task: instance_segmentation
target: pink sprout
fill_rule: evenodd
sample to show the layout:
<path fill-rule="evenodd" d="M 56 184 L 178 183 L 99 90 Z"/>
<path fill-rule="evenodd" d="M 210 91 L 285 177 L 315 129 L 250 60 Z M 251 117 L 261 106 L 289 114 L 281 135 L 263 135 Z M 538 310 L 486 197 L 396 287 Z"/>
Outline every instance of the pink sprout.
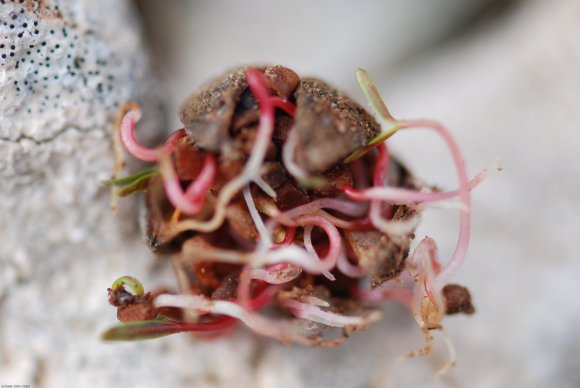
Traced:
<path fill-rule="evenodd" d="M 216 172 L 216 160 L 212 153 L 206 153 L 203 167 L 196 180 L 192 182 L 184 192 L 182 188 L 178 177 L 174 170 L 171 162 L 168 157 L 162 157 L 161 162 L 161 170 L 166 194 L 169 200 L 175 208 L 186 214 L 191 215 L 197 214 L 203 207 L 205 195 L 214 180 Z"/>
<path fill-rule="evenodd" d="M 461 200 L 459 237 L 454 254 L 437 277 L 436 282 L 436 288 L 441 289 L 462 262 L 467 250 L 470 234 L 470 191 L 485 178 L 485 171 L 477 176 L 470 182 L 467 177 L 467 173 L 462 155 L 456 143 L 450 133 L 439 123 L 426 120 L 412 120 L 408 121 L 399 121 L 398 124 L 401 129 L 417 127 L 426 127 L 434 130 L 443 137 L 452 155 L 458 176 L 459 184 L 459 190 L 445 193 L 428 193 L 405 189 L 386 187 L 375 187 L 365 190 L 356 190 L 349 186 L 343 187 L 343 191 L 350 199 L 361 201 L 379 199 L 395 204 L 408 204 L 438 201 L 451 198 L 458 195 Z"/>
<path fill-rule="evenodd" d="M 365 316 L 348 316 L 327 311 L 323 311 L 318 305 L 306 303 L 303 303 L 295 299 L 287 299 L 282 301 L 281 300 L 281 305 L 290 309 L 290 310 L 296 317 L 306 319 L 333 327 L 358 326 L 366 325 L 380 317 L 380 313 L 376 311 Z"/>
<path fill-rule="evenodd" d="M 319 198 L 308 203 L 286 211 L 275 216 L 274 218 L 278 220 L 287 220 L 307 214 L 310 214 L 315 212 L 322 208 L 335 210 L 347 215 L 354 216 L 360 216 L 366 209 L 366 205 L 338 198 Z"/>
<path fill-rule="evenodd" d="M 437 258 L 437 246 L 434 240 L 429 237 L 425 237 L 415 249 L 409 260 L 408 266 L 409 274 L 413 280 L 417 282 L 422 279 L 423 287 L 426 295 L 431 301 L 434 306 L 437 300 L 432 292 L 433 285 L 433 279 L 441 272 L 441 265 Z M 438 290 L 433 290 L 435 293 Z"/>
<path fill-rule="evenodd" d="M 436 202 L 452 199 L 460 195 L 460 189 L 444 192 L 423 192 L 414 190 L 390 187 L 377 187 L 361 190 L 356 190 L 346 184 L 343 188 L 343 192 L 350 198 L 357 201 L 365 201 L 380 200 L 389 202 L 395 204 L 416 204 Z M 468 182 L 468 190 L 472 190 L 478 186 L 488 175 L 488 170 L 483 170 Z"/>
<path fill-rule="evenodd" d="M 365 274 L 363 270 L 360 266 L 351 264 L 343 249 L 338 259 L 337 267 L 343 274 L 349 277 L 354 278 L 359 278 L 365 276 Z"/>
<path fill-rule="evenodd" d="M 318 271 L 308 271 L 311 273 L 321 273 L 329 279 L 331 280 L 335 280 L 334 276 L 329 272 L 336 266 L 341 248 L 341 238 L 336 226 L 321 216 L 311 215 L 298 217 L 296 221 L 305 226 L 304 231 L 304 241 L 305 247 L 310 256 L 318 262 L 320 263 Z M 312 226 L 317 226 L 323 229 L 327 235 L 329 242 L 328 251 L 323 259 L 320 259 L 313 246 L 312 245 L 311 236 Z"/>
<path fill-rule="evenodd" d="M 260 309 L 265 306 L 271 301 L 273 297 L 279 290 L 279 286 L 274 285 L 268 286 L 263 289 L 258 295 L 251 299 L 249 305 L 250 311 L 255 311 Z"/>
<path fill-rule="evenodd" d="M 251 309 L 250 308 L 251 280 L 252 280 L 251 271 L 251 266 L 247 263 L 243 268 L 241 272 L 239 277 L 239 281 L 237 290 L 238 304 L 247 310 Z"/>
<path fill-rule="evenodd" d="M 364 162 L 363 163 L 363 158 L 358 158 L 348 164 L 349 169 L 353 177 L 353 182 L 354 188 L 359 189 L 359 190 L 368 187 L 369 181 L 367 174 L 367 168 Z"/>
<path fill-rule="evenodd" d="M 246 72 L 246 76 L 249 88 L 257 100 L 260 107 L 259 127 L 253 149 L 250 158 L 245 167 L 243 174 L 259 175 L 257 173 L 263 160 L 271 138 L 274 127 L 274 106 L 271 101 L 271 98 L 268 92 L 268 82 L 265 76 L 259 70 L 250 67 Z"/>
<path fill-rule="evenodd" d="M 382 201 L 378 199 L 371 200 L 371 204 L 369 216 L 372 224 L 378 229 L 388 234 L 402 234 L 412 232 L 418 222 L 418 216 L 415 216 L 408 220 L 404 221 L 387 221 L 382 216 Z M 390 156 L 387 147 L 385 143 L 381 143 L 378 147 L 378 155 L 377 160 L 373 174 L 373 188 L 382 187 L 388 171 Z M 392 208 L 389 208 L 389 213 L 392 214 Z"/>
<path fill-rule="evenodd" d="M 198 295 L 177 295 L 161 294 L 155 300 L 156 307 L 174 307 L 183 308 L 192 311 L 204 310 L 216 314 L 221 314 L 235 318 L 241 321 L 254 331 L 263 335 L 274 337 L 284 341 L 291 341 L 307 345 L 311 344 L 312 340 L 308 338 L 308 332 L 302 322 L 298 320 L 272 319 L 260 314 L 250 311 L 231 301 L 218 300 L 212 301 L 205 297 Z"/>
<path fill-rule="evenodd" d="M 160 153 L 164 152 L 170 155 L 175 149 L 179 140 L 186 135 L 184 130 L 180 129 L 172 133 L 162 146 L 153 149 L 142 146 L 135 137 L 134 131 L 136 123 L 140 120 L 141 116 L 140 112 L 133 110 L 129 110 L 122 119 L 120 131 L 121 139 L 127 151 L 136 158 L 148 162 L 155 162 L 159 160 Z"/>
<path fill-rule="evenodd" d="M 345 230 L 370 230 L 373 226 L 368 216 L 360 219 L 350 220 L 344 220 L 337 217 L 327 212 L 321 210 L 317 213 L 338 227 Z"/>
<path fill-rule="evenodd" d="M 399 121 L 400 128 L 425 127 L 430 128 L 436 131 L 445 141 L 452 155 L 456 169 L 459 183 L 459 195 L 462 206 L 460 209 L 460 222 L 458 239 L 455 251 L 452 257 L 446 264 L 438 275 L 435 281 L 435 286 L 438 291 L 445 285 L 462 262 L 465 256 L 468 247 L 470 236 L 470 207 L 471 203 L 470 190 L 465 163 L 459 148 L 452 136 L 445 127 L 436 122 L 425 120 Z"/>
<path fill-rule="evenodd" d="M 295 105 L 286 99 L 278 96 L 271 96 L 270 98 L 270 102 L 273 106 L 282 110 L 290 116 L 294 118 L 296 109 Z"/>
<path fill-rule="evenodd" d="M 427 236 L 419 243 L 408 260 L 409 275 L 416 280 L 425 270 L 425 260 L 431 260 L 431 266 L 437 275 L 441 269 L 441 265 L 437 259 L 437 246 L 434 240 Z"/>

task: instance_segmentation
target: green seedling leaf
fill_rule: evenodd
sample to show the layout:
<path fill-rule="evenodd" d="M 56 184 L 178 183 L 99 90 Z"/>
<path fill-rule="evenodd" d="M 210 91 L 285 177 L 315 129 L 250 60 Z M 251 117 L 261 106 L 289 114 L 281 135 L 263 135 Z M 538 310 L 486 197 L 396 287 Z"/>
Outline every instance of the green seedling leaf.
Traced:
<path fill-rule="evenodd" d="M 375 112 L 378 116 L 387 121 L 392 122 L 396 121 L 389 111 L 384 102 L 374 83 L 368 74 L 364 69 L 359 68 L 357 71 L 357 78 L 360 86 L 368 101 Z"/>
<path fill-rule="evenodd" d="M 358 148 L 343 160 L 344 163 L 348 164 L 359 158 L 386 140 L 399 130 L 399 127 L 396 120 L 391 114 L 385 104 L 376 86 L 366 71 L 359 68 L 357 71 L 357 79 L 362 90 L 375 113 L 385 122 L 392 124 L 392 127 L 388 130 L 379 134 L 366 145 Z"/>
<path fill-rule="evenodd" d="M 401 128 L 397 125 L 395 125 L 388 130 L 378 135 L 370 141 L 367 145 L 367 147 L 369 146 L 373 147 L 380 144 L 386 140 L 398 131 Z"/>
<path fill-rule="evenodd" d="M 131 341 L 153 339 L 181 332 L 187 331 L 187 328 L 177 323 L 158 319 L 159 320 L 141 321 L 130 322 L 114 326 L 105 331 L 101 336 L 102 339 L 106 341 Z"/>
<path fill-rule="evenodd" d="M 354 151 L 346 158 L 342 162 L 346 164 L 353 162 L 380 144 L 385 141 L 400 129 L 398 125 L 395 125 L 387 131 L 381 133 L 374 138 L 366 145 L 358 148 Z"/>
<path fill-rule="evenodd" d="M 121 197 L 123 197 L 139 192 L 144 191 L 147 187 L 150 180 L 153 176 L 146 176 L 148 177 L 143 177 L 137 180 L 130 185 L 128 185 L 116 191 L 116 194 Z"/>
<path fill-rule="evenodd" d="M 101 183 L 106 185 L 113 186 L 119 186 L 120 188 L 116 193 L 117 195 L 122 196 L 126 196 L 146 189 L 148 183 L 151 178 L 159 173 L 158 169 L 153 168 L 149 169 L 143 170 L 131 175 L 122 178 L 105 180 L 101 181 Z"/>
<path fill-rule="evenodd" d="M 144 288 L 141 282 L 137 279 L 133 277 L 129 276 L 122 276 L 114 281 L 111 287 L 112 290 L 115 290 L 125 285 L 130 287 L 133 291 L 135 295 L 140 296 L 144 296 Z"/>
<path fill-rule="evenodd" d="M 101 183 L 105 185 L 112 186 L 121 186 L 121 187 L 133 184 L 134 182 L 139 180 L 145 177 L 145 178 L 150 177 L 159 173 L 158 169 L 152 168 L 146 169 L 135 173 L 128 176 L 117 179 L 102 180 Z"/>

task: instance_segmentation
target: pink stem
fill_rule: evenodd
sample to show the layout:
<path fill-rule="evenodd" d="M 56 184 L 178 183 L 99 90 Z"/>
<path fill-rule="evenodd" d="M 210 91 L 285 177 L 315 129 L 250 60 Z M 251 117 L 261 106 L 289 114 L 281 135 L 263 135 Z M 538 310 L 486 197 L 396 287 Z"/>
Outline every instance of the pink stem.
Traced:
<path fill-rule="evenodd" d="M 205 156 L 204 165 L 198 176 L 188 187 L 185 193 L 185 197 L 191 201 L 196 202 L 202 200 L 209 189 L 215 178 L 217 168 L 216 161 L 214 155 L 210 153 L 206 153 Z"/>
<path fill-rule="evenodd" d="M 320 198 L 311 202 L 286 211 L 275 216 L 274 218 L 279 220 L 290 219 L 315 212 L 323 208 L 335 210 L 347 215 L 354 216 L 359 216 L 365 209 L 358 204 L 347 200 L 336 198 Z"/>
<path fill-rule="evenodd" d="M 188 215 L 192 215 L 196 214 L 203 208 L 204 200 L 206 193 L 213 182 L 216 172 L 216 164 L 215 157 L 210 153 L 206 153 L 203 167 L 196 180 L 191 183 L 184 193 L 178 177 L 173 168 L 171 161 L 167 160 L 162 163 L 162 173 L 165 191 L 169 200 L 175 208 Z"/>
<path fill-rule="evenodd" d="M 370 230 L 374 227 L 371 222 L 370 218 L 367 216 L 363 218 L 352 220 L 345 220 L 337 217 L 320 209 L 319 213 L 320 215 L 335 225 L 336 227 L 347 230 Z"/>
<path fill-rule="evenodd" d="M 281 305 L 289 309 L 295 317 L 306 319 L 324 324 L 328 326 L 337 327 L 342 327 L 351 325 L 355 326 L 365 324 L 365 318 L 363 317 L 348 316 L 328 311 L 324 311 L 318 306 L 298 301 L 298 300 L 289 298 L 281 301 Z"/>
<path fill-rule="evenodd" d="M 316 272 L 308 271 L 312 273 L 326 273 L 326 276 L 333 277 L 329 272 L 335 268 L 340 254 L 341 244 L 341 237 L 336 227 L 332 223 L 321 216 L 309 215 L 297 217 L 296 221 L 302 225 L 307 226 L 317 226 L 323 229 L 327 235 L 329 242 L 328 250 L 324 258 L 320 259 L 320 269 Z M 308 243 L 305 232 L 305 244 Z"/>
<path fill-rule="evenodd" d="M 343 252 L 338 259 L 337 266 L 340 271 L 345 275 L 352 278 L 359 278 L 364 276 L 364 271 L 360 266 L 351 264 L 346 254 Z"/>
<path fill-rule="evenodd" d="M 263 291 L 258 294 L 254 299 L 250 299 L 249 294 L 245 297 L 248 299 L 244 302 L 241 301 L 239 297 L 239 290 L 240 286 L 238 286 L 238 299 L 232 301 L 240 305 L 249 311 L 254 311 L 259 309 L 265 306 L 272 298 L 276 293 L 279 290 L 280 286 L 276 285 L 271 285 L 266 287 L 265 287 Z"/>
<path fill-rule="evenodd" d="M 290 102 L 286 99 L 278 96 L 274 96 L 270 97 L 270 102 L 273 106 L 282 110 L 290 116 L 294 118 L 295 114 L 296 108 L 294 104 Z"/>
<path fill-rule="evenodd" d="M 250 310 L 253 311 L 257 310 L 263 307 L 270 302 L 272 298 L 276 293 L 281 286 L 273 285 L 265 288 L 260 294 L 250 301 Z"/>
<path fill-rule="evenodd" d="M 378 156 L 373 174 L 373 186 L 378 187 L 382 186 L 384 178 L 388 172 L 389 164 L 389 158 L 390 160 L 389 153 L 387 147 L 385 143 L 381 143 L 377 148 L 378 152 Z"/>
<path fill-rule="evenodd" d="M 367 171 L 367 167 L 363 161 L 363 158 L 359 158 L 354 161 L 348 164 L 349 169 L 353 177 L 353 184 L 356 189 L 361 189 L 369 186 Z"/>
<path fill-rule="evenodd" d="M 246 264 L 240 273 L 239 281 L 237 291 L 237 301 L 240 306 L 249 311 L 251 307 L 250 293 L 251 281 L 251 265 Z"/>
<path fill-rule="evenodd" d="M 148 162 L 155 162 L 159 160 L 160 153 L 163 152 L 170 154 L 174 151 L 179 140 L 186 135 L 185 131 L 182 129 L 176 131 L 171 134 L 164 144 L 157 148 L 148 148 L 141 145 L 135 137 L 134 132 L 135 126 L 140 118 L 140 113 L 136 111 L 128 111 L 122 119 L 120 132 L 122 141 L 127 151 L 136 158 Z"/>
<path fill-rule="evenodd" d="M 382 143 L 377 147 L 378 151 L 378 155 L 375 167 L 373 174 L 373 187 L 383 187 L 385 177 L 388 171 L 389 166 L 389 162 L 390 156 L 387 147 L 385 143 Z M 371 204 L 369 213 L 372 223 L 374 223 L 374 219 L 378 219 L 382 218 L 382 201 L 378 199 L 371 200 Z"/>
<path fill-rule="evenodd" d="M 371 200 L 371 212 L 376 211 L 378 206 L 376 203 L 381 200 L 388 201 L 395 203 L 418 203 L 439 201 L 453 198 L 460 195 L 460 189 L 447 192 L 441 192 L 429 193 L 406 189 L 386 187 L 382 187 L 384 177 L 388 169 L 388 164 L 389 160 L 388 151 L 384 143 L 377 147 L 379 151 L 379 155 L 373 176 L 373 188 L 361 190 L 356 190 L 346 184 L 343 188 L 343 192 L 350 198 L 354 200 L 361 201 Z M 487 171 L 485 170 L 468 182 L 469 191 L 473 189 L 483 181 L 487 175 Z"/>
<path fill-rule="evenodd" d="M 259 70 L 252 68 L 246 69 L 246 76 L 249 88 L 258 102 L 260 109 L 259 128 L 252 152 L 244 170 L 244 174 L 248 173 L 255 174 L 259 169 L 265 156 L 274 128 L 274 106 L 271 101 L 271 97 L 268 92 L 268 82 L 265 76 Z"/>
<path fill-rule="evenodd" d="M 361 190 L 356 190 L 346 184 L 341 191 L 351 199 L 357 201 L 381 200 L 390 202 L 396 204 L 413 204 L 434 202 L 446 200 L 454 198 L 460 195 L 460 189 L 444 192 L 423 192 L 414 190 L 390 187 L 377 187 Z M 483 171 L 470 180 L 467 185 L 469 192 L 476 187 L 484 180 L 487 175 L 487 171 Z"/>
<path fill-rule="evenodd" d="M 463 206 L 460 209 L 460 223 L 458 240 L 455 251 L 452 257 L 446 264 L 438 275 L 435 281 L 435 287 L 438 291 L 445 285 L 462 262 L 464 258 L 468 247 L 470 236 L 470 206 L 471 202 L 470 193 L 470 189 L 464 160 L 457 144 L 449 132 L 440 124 L 436 122 L 424 120 L 399 121 L 400 128 L 423 127 L 431 128 L 441 135 L 446 142 L 454 161 L 457 173 L 459 184 L 459 194 L 460 200 Z"/>

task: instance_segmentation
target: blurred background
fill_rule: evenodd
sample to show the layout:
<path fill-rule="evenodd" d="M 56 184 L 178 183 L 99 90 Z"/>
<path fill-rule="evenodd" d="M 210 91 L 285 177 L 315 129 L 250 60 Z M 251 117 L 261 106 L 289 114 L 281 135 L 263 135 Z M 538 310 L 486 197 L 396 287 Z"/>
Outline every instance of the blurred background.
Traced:
<path fill-rule="evenodd" d="M 436 348 L 430 355 L 398 363 L 397 357 L 422 346 L 422 337 L 411 316 L 400 306 L 386 305 L 384 319 L 363 333 L 356 334 L 337 350 L 286 346 L 239 329 L 232 338 L 211 343 L 196 343 L 184 335 L 136 344 L 102 344 L 95 336 L 115 318 L 100 290 L 95 292 L 92 314 L 97 318 L 76 333 L 77 346 L 67 346 L 68 356 L 49 357 L 38 385 L 54 386 L 67 381 L 79 386 L 95 386 L 82 379 L 82 369 L 98 371 L 97 385 L 224 387 L 517 387 L 580 387 L 580 238 L 580 39 L 580 3 L 576 0 L 493 0 L 287 1 L 173 1 L 137 0 L 135 5 L 151 57 L 157 95 L 161 98 L 166 132 L 180 127 L 177 115 L 181 102 L 205 81 L 235 66 L 259 63 L 277 63 L 294 69 L 298 74 L 320 77 L 366 105 L 355 78 L 356 67 L 368 69 L 395 117 L 402 118 L 430 118 L 444 123 L 460 143 L 471 176 L 500 159 L 504 170 L 493 174 L 473 192 L 473 237 L 466 261 L 453 281 L 470 286 L 477 312 L 472 317 L 449 317 L 443 322 L 456 348 L 459 363 L 446 378 L 435 381 L 432 376 L 448 357 L 441 336 L 436 336 Z M 431 132 L 419 130 L 398 134 L 389 141 L 391 148 L 419 178 L 444 188 L 456 188 L 454 169 L 444 143 Z M 430 235 L 438 242 L 442 261 L 451 256 L 456 242 L 457 214 L 450 210 L 429 210 L 416 236 Z M 114 279 L 122 268 L 149 267 L 151 272 L 139 276 L 161 285 L 153 270 L 153 260 L 145 250 L 138 251 L 142 258 L 132 266 L 117 263 L 104 268 L 102 278 Z M 36 368 L 4 369 L 5 375 L 24 383 Z M 38 344 L 45 354 L 50 341 Z M 13 326 L 13 335 L 26 335 Z M 29 345 L 25 339 L 11 344 Z"/>
<path fill-rule="evenodd" d="M 281 63 L 302 74 L 317 76 L 348 92 L 354 98 L 365 105 L 354 74 L 358 66 L 370 71 L 395 117 L 429 117 L 445 123 L 460 143 L 472 175 L 500 158 L 504 170 L 489 177 L 473 194 L 473 238 L 467 259 L 455 280 L 471 288 L 478 311 L 475 316 L 450 318 L 445 323 L 458 351 L 459 362 L 449 381 L 431 382 L 432 369 L 445 357 L 441 340 L 434 355 L 397 365 L 394 358 L 421 343 L 409 317 L 402 317 L 400 310 L 389 311 L 380 326 L 353 338 L 343 349 L 321 350 L 269 347 L 265 358 L 274 358 L 260 372 L 287 376 L 292 369 L 300 376 L 290 379 L 300 386 L 422 386 L 453 384 L 472 387 L 513 386 L 580 386 L 578 363 L 580 359 L 580 303 L 574 295 L 580 295 L 580 243 L 576 236 L 580 229 L 580 120 L 580 4 L 576 1 L 507 1 L 499 0 L 377 1 L 355 2 L 318 1 L 268 2 L 263 1 L 161 2 L 142 0 L 137 3 L 144 16 L 146 30 L 157 69 L 164 86 L 169 128 L 179 127 L 176 113 L 181 102 L 205 80 L 235 65 L 258 63 Z M 389 144 L 420 178 L 447 188 L 455 187 L 452 163 L 444 145 L 433 133 L 420 131 L 397 134 Z M 439 242 L 442 259 L 451 255 L 456 240 L 456 213 L 448 210 L 430 210 L 416 235 L 431 235 Z"/>

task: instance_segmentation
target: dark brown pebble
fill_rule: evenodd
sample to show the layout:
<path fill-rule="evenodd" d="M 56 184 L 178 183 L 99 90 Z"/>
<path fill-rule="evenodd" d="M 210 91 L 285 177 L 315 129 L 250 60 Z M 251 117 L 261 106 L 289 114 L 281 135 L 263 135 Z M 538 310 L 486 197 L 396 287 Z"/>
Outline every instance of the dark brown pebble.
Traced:
<path fill-rule="evenodd" d="M 471 296 L 469 290 L 465 287 L 455 284 L 448 284 L 442 289 L 443 295 L 446 301 L 446 314 L 450 315 L 451 314 L 464 313 L 469 315 L 474 313 L 475 309 L 471 301 Z"/>

